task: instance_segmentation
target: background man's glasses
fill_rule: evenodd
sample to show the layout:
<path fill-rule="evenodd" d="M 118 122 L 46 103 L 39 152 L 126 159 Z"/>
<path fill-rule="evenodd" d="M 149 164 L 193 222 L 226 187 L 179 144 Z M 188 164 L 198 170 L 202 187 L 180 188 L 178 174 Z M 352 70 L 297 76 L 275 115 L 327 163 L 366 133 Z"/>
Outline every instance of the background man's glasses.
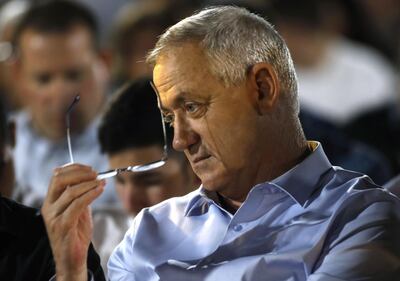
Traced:
<path fill-rule="evenodd" d="M 166 131 L 166 127 L 163 116 L 160 109 L 161 124 L 162 122 L 163 138 L 164 143 L 163 150 L 163 154 L 161 159 L 156 161 L 151 162 L 139 165 L 125 167 L 123 168 L 114 169 L 98 173 L 97 179 L 99 180 L 108 178 L 113 177 L 121 173 L 126 172 L 144 172 L 158 168 L 164 165 L 168 157 L 167 136 Z M 70 163 L 74 163 L 74 159 L 73 157 L 71 141 L 70 132 L 70 115 L 74 107 L 80 100 L 80 96 L 77 95 L 69 107 L 66 114 L 67 135 L 67 139 L 68 147 L 70 158 Z M 159 94 L 156 88 L 152 82 L 149 82 L 154 90 L 157 97 L 158 107 L 161 108 Z"/>

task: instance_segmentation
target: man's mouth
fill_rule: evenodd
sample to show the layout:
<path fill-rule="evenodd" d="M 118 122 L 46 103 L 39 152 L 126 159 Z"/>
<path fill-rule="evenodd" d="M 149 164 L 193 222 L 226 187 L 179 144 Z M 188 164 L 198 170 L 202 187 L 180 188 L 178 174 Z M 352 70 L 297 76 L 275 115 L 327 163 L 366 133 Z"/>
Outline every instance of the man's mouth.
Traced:
<path fill-rule="evenodd" d="M 192 159 L 192 163 L 195 164 L 200 162 L 211 157 L 211 155 L 207 155 L 203 156 L 198 156 Z"/>

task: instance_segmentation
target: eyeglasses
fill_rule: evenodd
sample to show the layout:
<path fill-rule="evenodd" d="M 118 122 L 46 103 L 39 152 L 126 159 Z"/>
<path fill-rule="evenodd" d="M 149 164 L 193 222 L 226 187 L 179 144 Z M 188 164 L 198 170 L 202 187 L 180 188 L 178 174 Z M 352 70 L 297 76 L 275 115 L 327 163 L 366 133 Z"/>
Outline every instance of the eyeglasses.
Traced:
<path fill-rule="evenodd" d="M 163 154 L 161 159 L 156 161 L 151 162 L 144 164 L 114 169 L 98 173 L 97 179 L 99 180 L 113 177 L 121 173 L 126 172 L 144 172 L 158 168 L 164 166 L 168 158 L 168 153 L 167 138 L 165 120 L 160 109 L 161 122 L 162 124 L 164 147 L 163 145 Z M 69 107 L 67 111 L 66 117 L 67 133 L 67 139 L 68 147 L 70 158 L 71 163 L 74 163 L 74 160 L 72 150 L 70 132 L 70 115 L 74 107 L 80 99 L 80 95 L 77 95 Z M 150 83 L 157 96 L 158 107 L 161 108 L 161 105 L 158 91 L 152 82 Z"/>

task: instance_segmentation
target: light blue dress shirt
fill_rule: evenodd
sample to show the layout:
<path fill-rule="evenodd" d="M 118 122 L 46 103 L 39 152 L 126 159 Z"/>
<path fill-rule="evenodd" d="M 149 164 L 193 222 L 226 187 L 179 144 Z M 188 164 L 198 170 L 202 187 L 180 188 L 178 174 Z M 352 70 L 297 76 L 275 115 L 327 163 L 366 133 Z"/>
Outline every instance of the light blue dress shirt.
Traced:
<path fill-rule="evenodd" d="M 384 188 L 391 192 L 399 197 L 400 197 L 400 174 L 399 174 L 388 182 L 383 185 Z"/>
<path fill-rule="evenodd" d="M 391 281 L 400 280 L 400 202 L 398 198 L 377 186 L 366 176 L 331 166 L 319 143 L 316 149 L 301 163 L 273 181 L 259 184 L 253 187 L 245 201 L 233 216 L 219 206 L 216 195 L 201 188 L 183 197 L 170 199 L 152 207 L 144 209 L 136 218 L 124 239 L 114 251 L 108 263 L 110 281 L 153 281 L 158 280 L 169 281 L 259 281 L 321 281 L 358 280 Z"/>
<path fill-rule="evenodd" d="M 16 123 L 16 145 L 13 152 L 14 165 L 16 180 L 18 187 L 17 192 L 23 197 L 18 199 L 25 205 L 36 207 L 40 207 L 47 193 L 48 187 L 55 168 L 66 164 L 70 162 L 68 148 L 66 138 L 59 142 L 54 142 L 38 134 L 32 124 L 30 115 L 27 112 L 23 111 L 13 116 Z M 72 145 L 75 162 L 92 166 L 97 171 L 104 171 L 108 169 L 108 161 L 106 156 L 101 154 L 100 147 L 97 138 L 97 132 L 100 121 L 97 117 L 83 132 L 77 135 L 72 135 Z M 113 204 L 119 206 L 120 204 L 115 191 L 113 181 L 109 180 L 104 192 L 98 199 L 94 201 L 93 206 L 95 208 Z"/>

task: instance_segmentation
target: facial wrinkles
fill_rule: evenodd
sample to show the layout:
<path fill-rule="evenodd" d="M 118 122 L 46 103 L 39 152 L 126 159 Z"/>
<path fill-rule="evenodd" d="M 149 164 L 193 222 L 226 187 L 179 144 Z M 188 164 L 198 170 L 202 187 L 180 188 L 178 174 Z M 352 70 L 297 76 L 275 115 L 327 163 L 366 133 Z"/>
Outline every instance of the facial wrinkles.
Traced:
<path fill-rule="evenodd" d="M 236 119 L 239 117 L 236 115 L 242 113 L 239 111 L 232 111 L 233 108 L 237 107 L 238 103 L 242 104 L 243 100 L 235 98 L 237 94 L 232 88 L 228 88 L 225 86 L 219 85 L 219 87 L 213 89 L 215 97 L 213 98 L 208 111 L 209 114 L 205 114 L 204 117 L 205 125 L 207 133 L 210 139 L 210 144 L 213 144 L 213 148 L 215 151 L 216 155 L 224 155 L 223 149 L 224 145 L 228 141 L 225 134 L 217 133 L 221 131 L 221 127 L 225 127 L 225 125 L 231 126 L 232 120 L 230 119 Z M 228 167 L 227 159 L 222 159 L 224 157 L 220 157 L 221 159 L 219 159 L 222 163 L 224 167 Z M 224 129 L 227 131 L 234 128 L 229 128 Z M 229 114 L 232 114 L 235 113 L 235 116 L 229 116 Z M 221 124 L 222 121 L 225 124 Z M 226 109 L 230 108 L 230 110 Z"/>
<path fill-rule="evenodd" d="M 204 70 L 198 65 L 200 61 L 199 56 L 196 52 L 191 56 L 187 56 L 184 47 L 171 51 L 171 52 L 160 57 L 158 62 L 155 67 L 153 72 L 157 78 L 156 85 L 159 90 L 160 94 L 164 92 L 166 96 L 164 104 L 165 106 L 174 107 L 176 102 L 175 96 L 182 93 L 191 93 L 190 88 L 181 86 L 185 82 L 190 85 L 190 81 L 192 81 L 192 76 L 194 72 L 196 76 L 200 75 L 204 76 Z M 207 77 L 202 77 L 205 82 Z M 181 52 L 183 56 L 180 56 Z"/>
<path fill-rule="evenodd" d="M 187 92 L 191 88 L 180 88 L 181 82 L 186 82 L 185 87 L 190 86 L 193 79 L 192 74 L 196 73 L 196 81 L 208 81 L 211 74 L 200 66 L 205 64 L 200 54 L 195 53 L 195 55 L 190 57 L 186 60 L 173 54 L 170 56 L 161 57 L 154 70 L 157 85 L 160 90 L 161 100 L 162 105 L 167 109 L 171 111 L 177 107 L 176 100 L 180 92 Z M 207 120 L 207 111 L 203 117 L 204 122 L 198 122 L 184 116 L 180 117 L 176 116 L 177 121 L 185 121 L 178 124 L 187 127 L 182 129 L 193 129 L 194 132 L 184 132 L 198 134 L 200 138 L 196 143 L 185 150 L 185 154 L 189 160 L 194 157 L 199 156 L 206 156 L 210 154 L 208 147 L 212 148 L 212 156 L 217 157 L 222 154 L 223 142 L 223 137 L 213 133 L 211 124 L 212 120 Z M 206 85 L 201 85 L 202 91 L 215 94 L 215 89 Z M 201 131 L 208 133 L 207 144 L 203 143 Z M 227 162 L 222 164 L 226 167 Z"/>
<path fill-rule="evenodd" d="M 158 78 L 157 81 L 154 81 L 156 87 L 159 94 L 160 104 L 162 110 L 165 111 L 170 110 L 171 104 L 170 99 L 171 101 L 171 94 L 168 93 L 170 92 L 174 92 L 174 83 L 171 78 L 164 74 L 162 73 L 164 72 L 159 71 L 160 67 L 161 66 L 157 65 L 154 70 L 154 73 L 158 72 L 159 74 L 160 72 L 160 77 L 154 76 Z"/>
<path fill-rule="evenodd" d="M 179 109 L 178 105 L 178 100 L 181 94 L 181 90 L 179 86 L 179 78 L 177 80 L 176 77 L 179 77 L 179 72 L 174 68 L 168 68 L 163 64 L 157 64 L 154 70 L 155 85 L 158 89 L 160 102 L 160 106 L 164 114 L 171 114 L 174 119 L 179 119 L 181 116 L 176 114 L 177 109 Z M 164 71 L 166 69 L 171 71 Z"/>
<path fill-rule="evenodd" d="M 175 118 L 177 123 L 176 126 L 176 130 L 184 130 L 183 134 L 197 134 L 196 129 L 195 132 L 189 131 L 192 130 L 191 126 L 196 124 L 192 124 L 191 120 L 184 116 L 184 113 L 177 112 L 176 109 L 178 106 L 178 96 L 182 95 L 183 93 L 188 91 L 186 88 L 182 89 L 179 87 L 180 81 L 190 81 L 189 78 L 191 77 L 186 77 L 189 71 L 184 71 L 182 72 L 178 71 L 174 68 L 169 67 L 170 72 L 165 73 L 160 70 L 159 83 L 160 95 L 162 96 L 161 101 L 163 107 L 168 110 L 172 112 L 175 108 Z M 199 156 L 201 157 L 210 155 L 209 151 L 206 147 L 202 141 L 201 136 L 196 142 L 188 146 L 184 151 L 187 157 L 191 162 L 193 157 Z M 182 136 L 188 138 L 193 137 L 189 135 Z M 173 78 L 177 77 L 177 79 Z"/>
<path fill-rule="evenodd" d="M 209 142 L 212 147 L 213 152 L 213 156 L 218 158 L 218 160 L 224 169 L 230 174 L 235 175 L 234 177 L 230 177 L 229 182 L 225 183 L 224 189 L 226 190 L 230 189 L 229 193 L 224 196 L 232 197 L 231 199 L 235 200 L 239 200 L 243 199 L 242 194 L 238 194 L 233 199 L 232 192 L 236 192 L 240 190 L 240 188 L 235 188 L 235 184 L 239 183 L 238 178 L 242 177 L 242 171 L 233 171 L 234 167 L 236 163 L 232 163 L 232 160 L 226 155 L 229 155 L 233 152 L 224 151 L 225 144 L 229 139 L 227 140 L 225 134 L 219 134 L 220 128 L 214 126 L 212 121 L 207 114 L 204 118 L 205 125 L 207 134 L 210 141 Z M 226 106 L 235 106 L 233 103 L 237 101 L 230 96 L 228 97 L 219 97 L 225 99 L 225 103 L 229 98 L 229 105 L 223 105 Z M 226 129 L 228 132 L 232 129 L 232 134 L 235 130 L 235 128 L 230 127 Z M 231 123 L 228 123 L 227 126 L 231 126 Z M 220 110 L 222 105 L 216 110 Z M 236 118 L 239 116 L 235 116 L 235 120 Z M 226 114 L 225 112 L 221 114 Z M 233 118 L 232 116 L 228 118 Z M 228 93 L 233 94 L 234 93 Z"/>

